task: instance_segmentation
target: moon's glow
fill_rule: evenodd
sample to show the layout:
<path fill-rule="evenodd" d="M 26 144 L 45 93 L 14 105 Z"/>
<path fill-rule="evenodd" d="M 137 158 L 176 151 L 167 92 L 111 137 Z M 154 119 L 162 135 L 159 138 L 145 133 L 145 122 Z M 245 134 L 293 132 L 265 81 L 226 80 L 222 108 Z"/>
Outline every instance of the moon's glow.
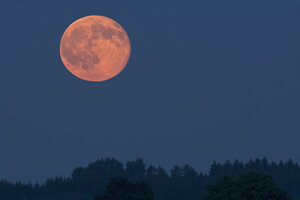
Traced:
<path fill-rule="evenodd" d="M 109 18 L 102 16 L 87 16 L 76 21 L 67 28 L 62 37 L 60 45 L 60 54 L 62 61 L 66 67 L 71 73 L 79 78 L 89 81 L 105 81 L 119 74 L 124 68 L 129 60 L 131 49 L 129 37 L 124 29 L 115 21 Z"/>

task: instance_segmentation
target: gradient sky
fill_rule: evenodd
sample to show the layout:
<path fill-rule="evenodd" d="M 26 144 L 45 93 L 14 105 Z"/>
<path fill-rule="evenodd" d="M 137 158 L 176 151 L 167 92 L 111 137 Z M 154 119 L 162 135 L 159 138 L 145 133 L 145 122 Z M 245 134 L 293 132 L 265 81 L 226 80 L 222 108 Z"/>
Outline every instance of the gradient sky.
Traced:
<path fill-rule="evenodd" d="M 245 160 L 252 158 L 267 156 L 270 160 L 291 159 L 300 162 L 300 11 L 300 2 L 295 0 L 284 1 L 280 0 L 201 0 L 197 1 L 165 0 L 161 1 L 121 0 L 73 0 L 31 1 L 15 0 L 1 2 L 0 11 L 0 71 L 0 178 L 11 180 L 35 181 L 58 175 L 68 176 L 74 168 L 105 157 L 114 157 L 121 161 L 131 160 L 141 156 L 147 164 L 161 165 L 168 169 L 173 165 L 189 163 L 198 170 L 207 171 L 213 160 L 221 161 L 238 159 Z M 79 79 L 69 73 L 60 60 L 59 50 L 60 38 L 67 27 L 74 21 L 88 15 L 105 15 L 118 21 L 127 31 L 132 43 L 132 53 L 130 61 L 124 71 L 114 79 L 100 83 L 87 82 Z"/>

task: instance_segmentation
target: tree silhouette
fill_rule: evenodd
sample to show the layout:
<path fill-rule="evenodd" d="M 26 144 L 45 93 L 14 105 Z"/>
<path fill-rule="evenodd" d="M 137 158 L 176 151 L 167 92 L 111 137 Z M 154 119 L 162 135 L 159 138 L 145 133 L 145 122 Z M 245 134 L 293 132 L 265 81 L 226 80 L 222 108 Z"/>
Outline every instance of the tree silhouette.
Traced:
<path fill-rule="evenodd" d="M 249 172 L 256 172 L 271 176 L 277 185 L 285 190 L 295 199 L 300 199 L 300 169 L 299 165 L 291 160 L 286 162 L 280 161 L 279 163 L 269 162 L 266 158 L 260 159 L 255 159 L 244 163 L 237 160 L 233 162 L 227 161 L 223 163 L 214 162 L 211 166 L 209 173 L 199 173 L 189 165 L 179 166 L 174 166 L 170 173 L 159 166 L 146 166 L 141 158 L 133 161 L 128 161 L 125 165 L 115 159 L 107 158 L 90 163 L 87 167 L 80 167 L 75 169 L 70 177 L 65 178 L 59 177 L 47 179 L 43 184 L 36 184 L 12 183 L 5 181 L 0 181 L 0 200 L 50 200 L 54 199 L 63 200 L 90 200 L 96 195 L 105 193 L 107 186 L 111 179 L 116 177 L 128 179 L 132 183 L 145 182 L 153 192 L 156 200 L 200 200 L 206 193 L 206 185 L 214 182 L 221 177 L 226 176 L 235 176 Z"/>
<path fill-rule="evenodd" d="M 113 178 L 109 183 L 106 188 L 104 195 L 96 197 L 95 200 L 153 200 L 153 194 L 149 187 L 145 184 L 146 183 L 140 182 L 136 183 L 130 182 L 126 179 L 120 178 Z"/>
<path fill-rule="evenodd" d="M 202 199 L 207 200 L 291 200 L 291 199 L 286 192 L 277 186 L 271 176 L 263 175 L 259 173 L 253 172 L 250 172 L 236 176 L 226 176 L 221 178 L 217 180 L 215 184 L 212 184 L 207 187 L 208 192 L 207 196 Z"/>
<path fill-rule="evenodd" d="M 138 159 L 135 161 L 128 161 L 126 164 L 126 171 L 125 169 L 126 177 L 131 181 L 139 181 L 145 179 L 146 167 L 142 159 Z"/>

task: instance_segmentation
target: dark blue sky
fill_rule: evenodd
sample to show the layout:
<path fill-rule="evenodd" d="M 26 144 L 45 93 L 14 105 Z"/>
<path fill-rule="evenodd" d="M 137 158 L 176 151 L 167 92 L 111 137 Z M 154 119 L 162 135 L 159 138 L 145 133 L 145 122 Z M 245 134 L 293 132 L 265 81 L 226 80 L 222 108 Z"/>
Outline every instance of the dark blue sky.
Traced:
<path fill-rule="evenodd" d="M 300 162 L 300 29 L 300 2 L 295 0 L 286 1 L 278 0 L 236 0 L 162 1 L 118 0 L 103 1 L 99 0 L 47 1 L 33 0 L 27 1 L 1 1 L 0 12 L 0 67 L 0 89 L 1 93 L 0 106 L 0 178 L 11 180 L 43 180 L 47 177 L 58 175 L 69 175 L 72 169 L 103 157 L 115 157 L 122 161 L 142 157 L 147 162 L 169 168 L 173 165 L 189 163 L 199 170 L 206 171 L 213 160 L 220 161 L 238 159 L 244 160 L 265 156 L 274 161 L 291 158 Z M 127 31 L 132 43 L 132 53 L 130 61 L 124 71 L 114 79 L 101 83 L 86 82 L 77 78 L 69 73 L 60 60 L 59 51 L 60 38 L 67 27 L 76 19 L 93 14 L 108 16 L 118 21 Z"/>

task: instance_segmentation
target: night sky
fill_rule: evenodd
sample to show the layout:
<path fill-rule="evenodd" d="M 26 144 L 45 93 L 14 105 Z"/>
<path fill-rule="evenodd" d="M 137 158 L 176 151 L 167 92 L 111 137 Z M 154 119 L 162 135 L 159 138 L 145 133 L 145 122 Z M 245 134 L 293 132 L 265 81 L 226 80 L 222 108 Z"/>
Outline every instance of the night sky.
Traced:
<path fill-rule="evenodd" d="M 0 8 L 0 92 L 0 179 L 30 181 L 42 181 L 46 178 L 58 175 L 68 176 L 75 167 L 82 166 L 101 158 L 114 157 L 122 162 L 140 157 L 148 164 L 161 165 L 169 170 L 175 164 L 190 164 L 200 171 L 207 172 L 213 160 L 220 161 L 239 159 L 245 161 L 253 158 L 267 156 L 269 160 L 292 159 L 300 163 L 300 6 L 300 2 L 295 0 L 284 1 L 280 0 L 208 0 L 190 1 L 174 0 L 152 1 L 130 0 L 75 0 L 71 1 L 61 0 L 44 1 L 38 0 L 1 1 Z M 76 20 L 87 15 L 102 15 L 110 17 L 119 22 L 127 32 L 131 40 L 132 52 L 130 60 L 124 71 L 109 81 L 97 83 L 84 81 L 74 76 L 65 68 L 60 59 L 59 46 L 61 37 L 67 27 Z"/>

